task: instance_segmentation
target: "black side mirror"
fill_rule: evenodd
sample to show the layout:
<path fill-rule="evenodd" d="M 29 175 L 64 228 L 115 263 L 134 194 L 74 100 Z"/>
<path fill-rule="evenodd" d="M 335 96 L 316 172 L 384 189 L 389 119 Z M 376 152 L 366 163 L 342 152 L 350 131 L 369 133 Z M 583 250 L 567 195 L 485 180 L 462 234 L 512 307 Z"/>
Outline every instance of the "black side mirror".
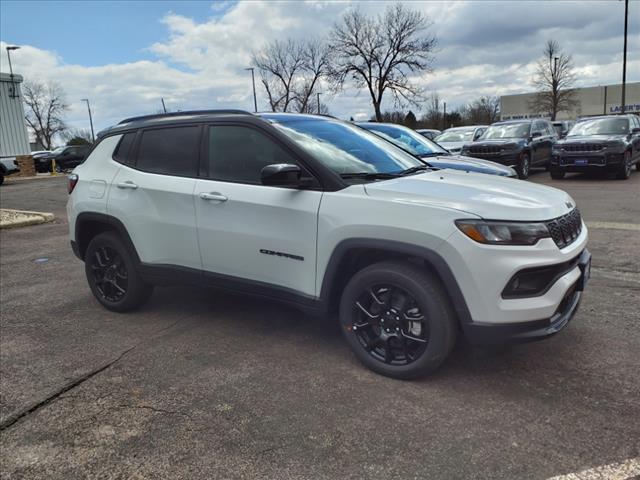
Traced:
<path fill-rule="evenodd" d="M 634 128 L 631 131 L 632 134 L 640 134 L 640 128 L 636 128 L 638 127 Z"/>
<path fill-rule="evenodd" d="M 538 131 L 534 132 L 531 133 L 531 138 L 534 139 L 532 138 L 537 138 L 542 136 L 542 133 Z"/>
<path fill-rule="evenodd" d="M 291 164 L 272 164 L 264 167 L 261 171 L 261 181 L 263 185 L 269 186 L 292 187 L 296 187 L 300 186 L 301 180 L 301 170 L 299 166 Z"/>

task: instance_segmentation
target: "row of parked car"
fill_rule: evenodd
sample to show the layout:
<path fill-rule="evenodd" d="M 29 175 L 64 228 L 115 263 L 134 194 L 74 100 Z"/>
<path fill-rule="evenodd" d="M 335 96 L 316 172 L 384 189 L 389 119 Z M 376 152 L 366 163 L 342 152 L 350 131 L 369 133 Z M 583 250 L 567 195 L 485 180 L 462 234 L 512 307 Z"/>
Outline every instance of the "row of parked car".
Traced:
<path fill-rule="evenodd" d="M 433 131 L 417 131 L 423 135 L 422 146 L 417 148 L 415 137 L 410 129 L 394 125 L 372 123 L 360 125 L 367 129 L 393 138 L 398 145 L 403 146 L 412 153 L 423 156 L 422 148 L 435 150 L 439 147 L 449 153 L 449 168 L 459 168 L 505 175 L 504 167 L 511 167 L 516 171 L 508 175 L 526 179 L 533 168 L 544 168 L 549 170 L 552 178 L 561 180 L 567 172 L 597 171 L 615 174 L 617 178 L 628 179 L 633 165 L 640 171 L 640 118 L 632 114 L 627 115 L 592 117 L 581 119 L 576 122 L 561 121 L 552 123 L 543 119 L 515 120 L 497 122 L 489 126 L 481 125 L 451 128 L 433 137 Z M 475 168 L 480 160 L 484 161 L 481 167 Z M 435 167 L 438 162 L 429 160 Z"/>

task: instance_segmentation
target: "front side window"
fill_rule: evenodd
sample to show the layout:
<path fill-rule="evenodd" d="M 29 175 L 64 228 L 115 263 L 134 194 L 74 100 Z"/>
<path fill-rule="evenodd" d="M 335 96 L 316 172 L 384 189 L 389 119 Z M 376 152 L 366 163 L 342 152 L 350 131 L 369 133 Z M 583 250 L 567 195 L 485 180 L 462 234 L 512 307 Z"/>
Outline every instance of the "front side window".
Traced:
<path fill-rule="evenodd" d="M 329 120 L 309 120 L 305 119 L 272 124 L 318 161 L 335 172 L 342 175 L 377 173 L 397 173 L 412 167 L 424 166 L 423 162 L 383 139 L 363 129 L 353 125 Z"/>
<path fill-rule="evenodd" d="M 137 158 L 136 167 L 147 172 L 178 176 L 196 176 L 196 172 L 198 160 L 200 130 L 200 126 L 188 126 L 186 127 L 176 127 L 147 130 L 143 132 Z"/>
<path fill-rule="evenodd" d="M 208 136 L 208 156 L 209 178 L 217 180 L 238 183 L 261 184 L 261 171 L 265 166 L 273 164 L 298 164 L 294 157 L 266 135 L 252 128 L 240 126 L 210 126 Z"/>
<path fill-rule="evenodd" d="M 517 138 L 525 138 L 529 137 L 530 131 L 530 123 L 515 123 L 513 124 L 499 124 L 488 127 L 482 137 L 483 140 L 490 139 Z"/>
<path fill-rule="evenodd" d="M 568 135 L 569 136 L 598 135 L 605 135 L 620 134 L 625 135 L 629 133 L 629 121 L 625 117 L 621 118 L 610 118 L 604 119 L 602 118 L 590 120 L 585 120 L 578 123 L 572 128 Z"/>

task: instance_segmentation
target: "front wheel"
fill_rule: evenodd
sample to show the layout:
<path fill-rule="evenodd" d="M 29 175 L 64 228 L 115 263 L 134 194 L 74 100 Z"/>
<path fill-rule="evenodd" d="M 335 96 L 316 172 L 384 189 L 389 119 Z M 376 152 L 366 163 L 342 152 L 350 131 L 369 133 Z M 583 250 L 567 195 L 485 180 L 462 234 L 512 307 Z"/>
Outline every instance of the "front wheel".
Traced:
<path fill-rule="evenodd" d="M 632 162 L 631 156 L 631 152 L 629 151 L 624 153 L 623 161 L 619 167 L 616 177 L 619 179 L 625 180 L 630 177 L 632 168 L 631 162 Z"/>
<path fill-rule="evenodd" d="M 62 173 L 62 168 L 59 163 L 56 163 L 55 168 L 56 173 Z"/>
<path fill-rule="evenodd" d="M 4 182 L 4 174 L 0 173 L 0 184 L 1 186 Z"/>
<path fill-rule="evenodd" d="M 456 337 L 456 320 L 448 298 L 437 278 L 414 265 L 408 263 L 382 262 L 367 267 L 354 275 L 346 286 L 340 302 L 340 317 L 341 329 L 350 347 L 359 360 L 370 369 L 385 376 L 402 379 L 409 379 L 424 375 L 437 369 L 447 357 L 454 345 Z"/>
<path fill-rule="evenodd" d="M 530 171 L 530 157 L 528 153 L 523 153 L 520 157 L 516 169 L 519 179 L 527 179 L 529 175 Z"/>
<path fill-rule="evenodd" d="M 551 168 L 550 171 L 550 175 L 552 179 L 554 179 L 559 180 L 564 178 L 566 173 L 563 169 L 555 168 Z"/>
<path fill-rule="evenodd" d="M 139 307 L 147 301 L 153 291 L 153 287 L 142 280 L 136 269 L 131 255 L 117 234 L 110 232 L 105 232 L 94 237 L 88 245 L 85 256 L 85 273 L 92 292 L 98 301 L 107 309 L 118 312 L 130 311 Z"/>

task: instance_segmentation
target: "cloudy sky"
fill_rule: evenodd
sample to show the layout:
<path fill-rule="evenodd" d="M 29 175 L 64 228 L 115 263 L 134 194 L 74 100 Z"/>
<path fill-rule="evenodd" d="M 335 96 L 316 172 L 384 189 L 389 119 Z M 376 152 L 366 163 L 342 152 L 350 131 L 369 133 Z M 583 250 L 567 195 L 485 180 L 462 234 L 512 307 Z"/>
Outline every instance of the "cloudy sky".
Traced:
<path fill-rule="evenodd" d="M 344 11 L 357 5 L 365 13 L 378 14 L 391 2 L 320 1 L 263 2 L 255 1 L 129 1 L 44 2 L 3 0 L 0 4 L 1 71 L 8 71 L 5 47 L 8 43 L 22 46 L 12 54 L 13 70 L 28 79 L 53 80 L 63 85 L 69 106 L 68 123 L 75 127 L 87 127 L 86 110 L 80 98 L 90 98 L 98 131 L 127 116 L 158 112 L 162 96 L 170 109 L 235 108 L 252 109 L 251 74 L 243 69 L 249 66 L 251 51 L 276 38 L 305 38 L 325 36 Z M 439 46 L 433 73 L 422 76 L 419 83 L 429 91 L 436 91 L 452 108 L 479 96 L 529 92 L 532 72 L 547 39 L 555 38 L 574 59 L 580 86 L 603 85 L 621 82 L 624 1 L 477 1 L 405 2 L 408 6 L 423 11 L 432 21 L 431 33 L 438 37 Z M 367 93 L 348 87 L 343 93 L 323 98 L 332 114 L 342 117 L 368 118 L 373 113 Z M 630 1 L 627 81 L 640 81 L 640 1 Z M 259 109 L 267 109 L 266 98 L 258 83 Z M 391 99 L 382 107 L 393 108 Z"/>

